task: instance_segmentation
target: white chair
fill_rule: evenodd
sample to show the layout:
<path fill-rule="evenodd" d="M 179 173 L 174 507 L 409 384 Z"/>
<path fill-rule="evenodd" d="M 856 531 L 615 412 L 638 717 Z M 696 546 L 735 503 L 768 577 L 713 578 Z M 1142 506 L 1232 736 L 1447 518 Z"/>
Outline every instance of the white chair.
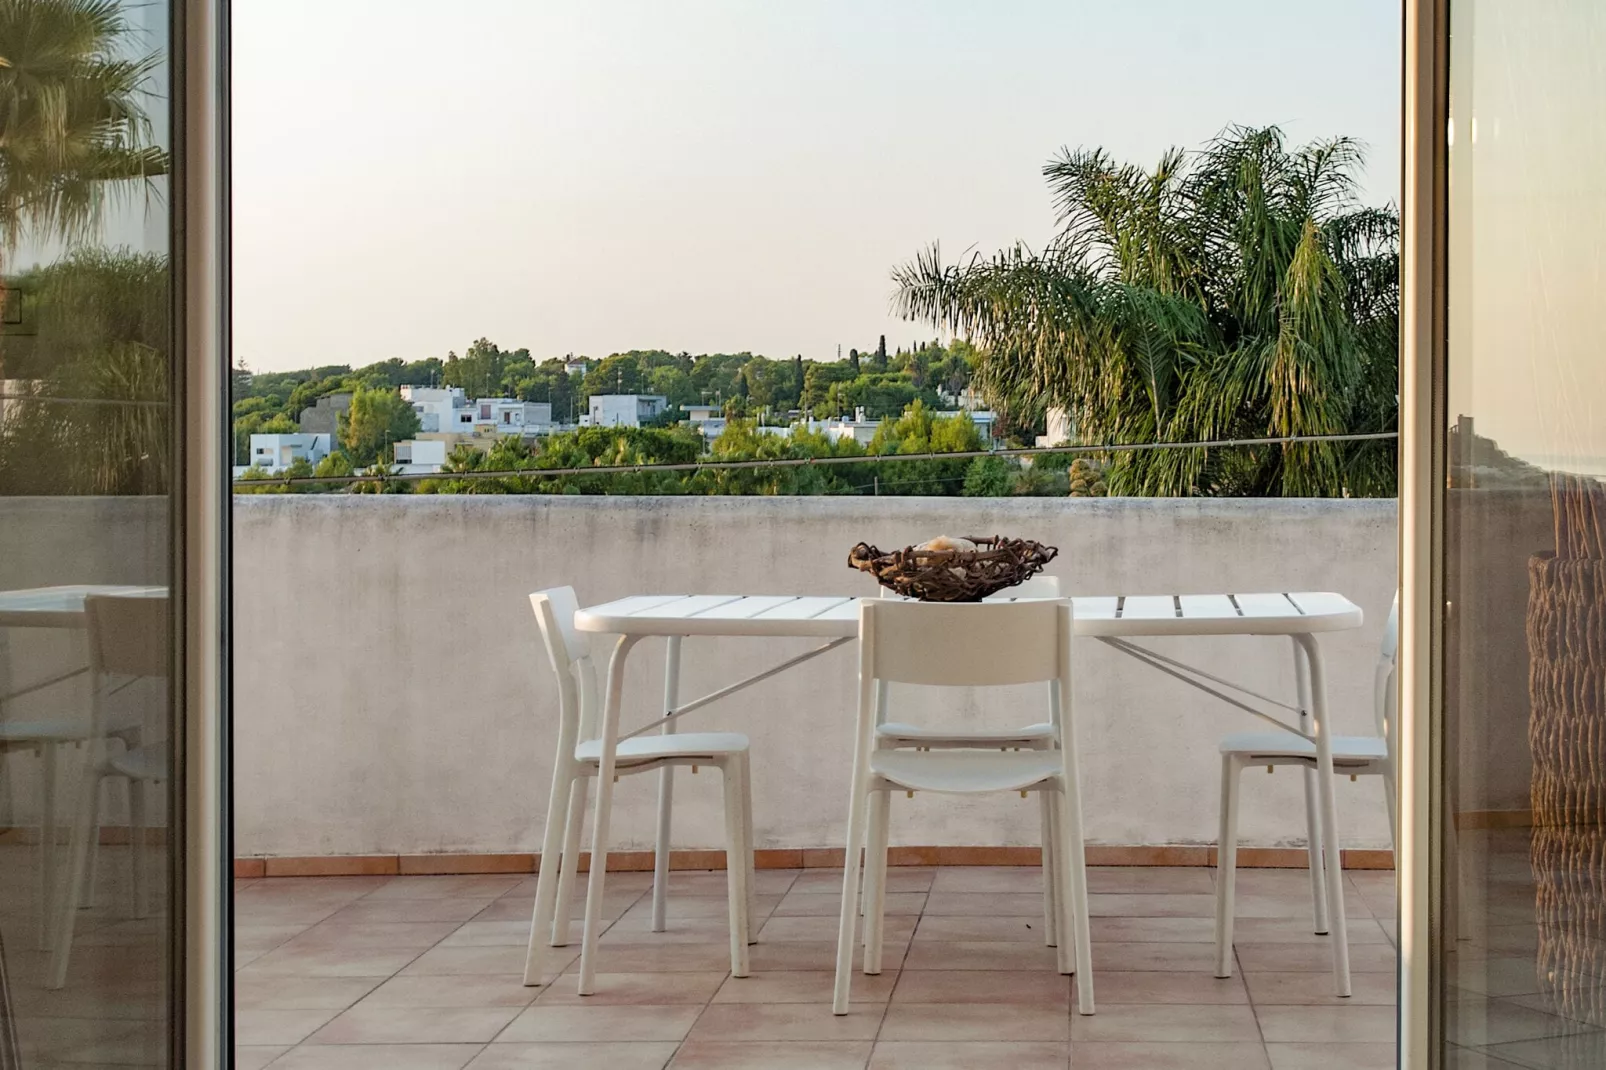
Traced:
<path fill-rule="evenodd" d="M 39 948 L 49 950 L 50 914 L 57 874 L 57 783 L 62 746 L 77 748 L 91 738 L 92 730 L 87 716 L 73 718 L 59 717 L 15 722 L 0 716 L 0 775 L 4 774 L 4 760 L 11 753 L 33 754 L 41 760 L 40 774 L 38 907 L 39 913 Z M 52 676 L 11 693 L 6 664 L 0 664 L 0 706 L 34 692 L 69 683 L 88 668 Z M 109 714 L 106 735 L 121 742 L 126 751 L 140 746 L 143 722 L 124 713 Z M 9 662 L 9 652 L 0 636 L 0 662 Z M 93 888 L 93 855 L 86 880 Z"/>
<path fill-rule="evenodd" d="M 1079 975 L 1079 1008 L 1084 1015 L 1094 1013 L 1087 894 L 1074 719 L 1061 716 L 1071 689 L 1072 606 L 1064 600 L 969 604 L 936 604 L 868 599 L 860 604 L 859 696 L 833 1010 L 838 1015 L 848 1013 L 859 904 L 861 850 L 864 854 L 865 973 L 880 973 L 884 908 L 888 807 L 880 806 L 874 825 L 868 820 L 872 799 L 896 791 L 964 794 L 1027 791 L 1050 793 L 1055 801 L 1057 841 L 1052 850 L 1063 895 L 1056 895 L 1059 931 L 1075 937 L 1058 941 L 1059 972 Z M 1058 749 L 1036 750 L 949 749 L 929 751 L 877 747 L 875 728 L 882 682 L 949 687 L 985 687 L 1049 682 L 1060 700 L 1049 709 Z"/>
<path fill-rule="evenodd" d="M 167 745 L 159 743 L 113 753 L 109 743 L 107 698 L 134 680 L 169 681 L 171 669 L 169 602 L 165 596 L 139 597 L 89 596 L 85 602 L 91 687 L 90 732 L 87 755 L 69 846 L 69 870 L 59 896 L 60 912 L 50 964 L 48 987 L 58 990 L 65 984 L 76 916 L 86 889 L 89 864 L 99 833 L 99 801 L 103 781 L 114 778 L 126 779 L 129 787 L 131 879 L 136 917 L 148 913 L 148 887 L 145 854 L 145 785 L 169 779 Z"/>
<path fill-rule="evenodd" d="M 541 985 L 543 947 L 569 944 L 572 892 L 577 876 L 588 779 L 598 774 L 602 741 L 591 737 L 597 730 L 600 699 L 595 668 L 587 643 L 572 625 L 578 608 L 573 589 L 564 586 L 529 595 L 559 688 L 559 734 L 523 984 Z M 749 973 L 748 946 L 754 935 L 754 885 L 748 738 L 738 733 L 675 733 L 627 739 L 617 745 L 616 771 L 619 777 L 674 766 L 712 766 L 721 770 L 724 786 L 732 975 L 743 978 Z M 582 973 L 580 995 L 592 994 Z"/>
<path fill-rule="evenodd" d="M 1305 804 L 1315 933 L 1323 936 L 1329 931 L 1327 894 L 1322 872 L 1325 865 L 1342 866 L 1339 845 L 1323 845 L 1317 815 L 1316 744 L 1286 732 L 1242 732 L 1225 737 L 1221 742 L 1222 776 L 1216 915 L 1217 961 L 1216 977 L 1232 976 L 1234 909 L 1240 780 L 1245 768 L 1299 766 L 1305 770 Z M 1399 604 L 1397 595 L 1387 621 L 1374 679 L 1375 736 L 1334 737 L 1332 750 L 1334 774 L 1373 775 L 1382 778 L 1393 846 L 1397 849 L 1397 825 L 1393 755 L 1397 754 L 1396 679 Z M 1310 671 L 1297 642 L 1294 646 L 1302 731 L 1310 732 Z"/>
<path fill-rule="evenodd" d="M 878 684 L 876 741 L 879 748 L 934 750 L 952 749 L 1045 750 L 1056 746 L 1053 725 L 1046 721 L 1015 727 L 981 727 L 963 730 L 888 720 L 888 685 L 884 680 Z M 1057 946 L 1058 932 L 1053 845 L 1058 838 L 1053 826 L 1055 808 L 1049 793 L 1039 793 L 1043 848 L 1044 910 L 1044 938 L 1046 946 Z M 1057 577 L 1040 574 L 986 598 L 986 602 L 1009 602 L 1024 599 L 1059 599 L 1060 585 Z M 887 797 L 879 792 L 871 801 L 871 831 L 883 827 Z M 895 592 L 882 587 L 883 597 L 897 597 Z M 872 889 L 869 899 L 879 895 L 878 889 Z M 879 848 L 872 840 L 871 851 Z"/>

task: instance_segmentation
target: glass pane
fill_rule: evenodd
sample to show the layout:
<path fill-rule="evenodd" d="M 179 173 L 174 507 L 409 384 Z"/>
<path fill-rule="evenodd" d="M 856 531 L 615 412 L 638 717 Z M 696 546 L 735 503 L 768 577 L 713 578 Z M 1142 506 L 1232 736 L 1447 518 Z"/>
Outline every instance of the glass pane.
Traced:
<path fill-rule="evenodd" d="M 1540 5 L 1458 0 L 1452 5 L 1449 284 L 1445 699 L 1445 953 L 1441 973 L 1448 1066 L 1598 1067 L 1606 1063 L 1606 690 L 1606 406 L 1606 360 L 1602 359 L 1598 309 L 1606 257 L 1606 133 L 1597 116 L 1606 92 L 1606 9 L 1592 0 L 1568 0 Z"/>
<path fill-rule="evenodd" d="M 0 5 L 0 274 L 4 314 L 0 337 L 0 896 L 0 1050 L 18 1054 L 23 1068 L 76 1064 L 166 1065 L 172 1032 L 170 875 L 172 699 L 167 683 L 173 636 L 167 591 L 172 551 L 168 494 L 173 474 L 172 333 L 174 294 L 168 193 L 171 54 L 168 4 L 159 0 L 8 0 Z"/>

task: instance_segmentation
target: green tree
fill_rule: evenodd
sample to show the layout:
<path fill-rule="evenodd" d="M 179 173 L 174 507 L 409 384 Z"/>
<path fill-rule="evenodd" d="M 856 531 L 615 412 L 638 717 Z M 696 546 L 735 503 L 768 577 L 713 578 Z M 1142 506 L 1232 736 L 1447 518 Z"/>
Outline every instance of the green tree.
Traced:
<path fill-rule="evenodd" d="M 0 0 L 0 245 L 9 253 L 26 233 L 45 239 L 80 239 L 97 221 L 111 183 L 148 179 L 168 173 L 168 156 L 152 144 L 145 106 L 158 56 L 128 54 L 138 39 L 126 16 L 126 6 L 116 0 Z"/>
<path fill-rule="evenodd" d="M 1152 171 L 1115 162 L 1101 150 L 1065 150 L 1043 169 L 1060 215 L 1060 231 L 1042 254 L 1019 245 L 989 257 L 944 264 L 935 245 L 895 271 L 900 312 L 972 338 L 985 353 L 978 374 L 993 403 L 1007 412 L 1059 405 L 1069 409 L 1084 440 L 1114 444 L 1395 430 L 1397 426 L 1398 218 L 1392 210 L 1361 207 L 1355 193 L 1363 156 L 1355 142 L 1341 138 L 1289 149 L 1278 129 L 1231 128 L 1196 155 L 1170 150 Z M 1115 494 L 1393 495 L 1395 454 L 1390 443 L 1296 445 L 1285 448 L 1156 450 L 1113 454 L 1106 483 Z"/>
<path fill-rule="evenodd" d="M 418 416 L 409 403 L 392 390 L 361 388 L 354 393 L 350 409 L 340 417 L 340 439 L 355 465 L 362 467 L 390 459 L 395 442 L 410 438 L 418 432 L 420 424 Z"/>

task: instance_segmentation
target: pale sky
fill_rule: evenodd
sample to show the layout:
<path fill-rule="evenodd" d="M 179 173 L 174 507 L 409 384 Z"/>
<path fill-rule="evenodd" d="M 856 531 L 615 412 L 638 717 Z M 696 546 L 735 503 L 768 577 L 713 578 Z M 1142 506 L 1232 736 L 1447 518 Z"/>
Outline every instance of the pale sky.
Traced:
<path fill-rule="evenodd" d="M 935 332 L 891 316 L 889 270 L 935 239 L 949 256 L 1024 240 L 1040 248 L 1054 227 L 1040 166 L 1061 146 L 1103 146 L 1121 159 L 1151 164 L 1168 145 L 1197 146 L 1229 123 L 1281 124 L 1295 141 L 1345 133 L 1369 144 L 1366 201 L 1395 201 L 1399 182 L 1400 0 L 970 0 L 568 0 L 385 0 L 236 0 L 233 9 L 235 354 L 259 370 L 443 356 L 481 336 L 540 357 L 654 347 L 834 359 L 838 347 L 906 344 Z"/>

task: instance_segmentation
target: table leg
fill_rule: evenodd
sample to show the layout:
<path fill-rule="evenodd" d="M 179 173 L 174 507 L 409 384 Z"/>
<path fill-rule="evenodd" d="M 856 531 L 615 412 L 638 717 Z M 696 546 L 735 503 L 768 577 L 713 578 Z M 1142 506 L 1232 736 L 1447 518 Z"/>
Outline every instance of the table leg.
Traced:
<path fill-rule="evenodd" d="M 667 884 L 671 843 L 671 820 L 674 766 L 666 764 L 660 771 L 657 813 L 651 917 L 651 932 L 663 932 L 666 928 L 666 910 Z M 682 636 L 669 636 L 667 642 L 664 699 L 664 712 L 666 716 L 678 706 Z M 664 725 L 663 734 L 672 734 L 675 730 L 675 721 L 669 721 Z"/>
<path fill-rule="evenodd" d="M 1308 664 L 1312 697 L 1312 720 L 1317 749 L 1317 773 L 1321 810 L 1322 838 L 1328 863 L 1324 867 L 1330 922 L 1336 994 L 1343 998 L 1351 995 L 1347 928 L 1332 756 L 1333 729 L 1328 716 L 1324 668 L 1318 643 L 1314 635 L 1305 634 L 1297 637 Z"/>
<path fill-rule="evenodd" d="M 578 991 L 580 995 L 590 995 L 595 991 L 596 947 L 600 934 L 605 882 L 613 783 L 616 767 L 618 731 L 624 674 L 628 654 L 640 636 L 620 636 L 610 660 L 602 720 L 599 731 L 600 749 L 588 888 L 580 964 Z"/>
<path fill-rule="evenodd" d="M 1328 909 L 1324 871 L 1324 850 L 1321 829 L 1319 793 L 1316 770 L 1306 767 L 1302 772 L 1307 827 L 1308 861 L 1313 908 L 1313 932 L 1318 935 L 1325 935 L 1329 932 Z M 1312 696 L 1307 660 L 1296 637 L 1292 643 L 1293 648 L 1297 699 L 1300 709 L 1300 729 L 1308 735 L 1312 730 Z"/>

